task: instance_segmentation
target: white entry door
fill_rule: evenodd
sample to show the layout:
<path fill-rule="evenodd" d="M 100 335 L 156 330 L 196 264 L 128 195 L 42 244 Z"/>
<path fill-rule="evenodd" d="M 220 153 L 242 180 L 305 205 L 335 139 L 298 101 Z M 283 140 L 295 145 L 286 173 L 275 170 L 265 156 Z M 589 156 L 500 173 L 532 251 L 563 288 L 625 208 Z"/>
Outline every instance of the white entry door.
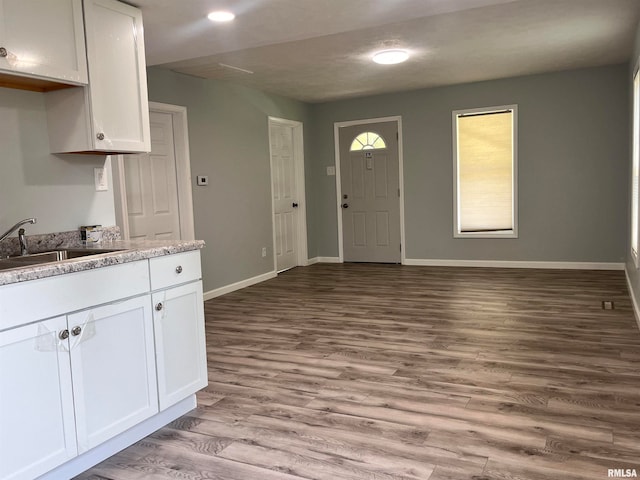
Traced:
<path fill-rule="evenodd" d="M 341 187 L 344 262 L 366 262 L 401 263 L 400 206 L 398 131 L 398 127 L 396 121 L 341 127 L 339 131 Z"/>
<path fill-rule="evenodd" d="M 151 112 L 150 113 L 151 143 L 151 154 L 124 155 L 124 170 L 129 228 L 130 239 L 156 239 L 177 240 L 181 239 L 177 181 L 176 158 L 173 131 L 173 119 L 171 113 Z"/>
<path fill-rule="evenodd" d="M 270 120 L 270 139 L 274 225 L 275 233 L 275 244 L 276 270 L 280 272 L 298 266 L 298 238 L 297 240 L 299 202 L 296 181 L 296 169 L 294 151 L 294 127 Z"/>

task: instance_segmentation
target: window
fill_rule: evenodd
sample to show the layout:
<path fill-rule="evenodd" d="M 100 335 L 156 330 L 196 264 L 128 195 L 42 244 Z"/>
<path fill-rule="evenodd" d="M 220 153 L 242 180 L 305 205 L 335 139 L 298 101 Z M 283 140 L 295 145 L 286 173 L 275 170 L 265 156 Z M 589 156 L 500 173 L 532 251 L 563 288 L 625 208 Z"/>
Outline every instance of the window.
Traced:
<path fill-rule="evenodd" d="M 355 137 L 351 145 L 350 151 L 357 151 L 375 149 L 381 149 L 386 148 L 386 143 L 382 137 L 378 134 L 373 132 L 364 132 Z"/>
<path fill-rule="evenodd" d="M 639 182 L 640 144 L 640 76 L 638 68 L 636 68 L 633 79 L 633 111 L 632 134 L 632 177 L 631 200 L 631 255 L 637 269 L 639 263 L 638 258 L 638 238 Z"/>
<path fill-rule="evenodd" d="M 458 111 L 453 111 L 454 189 L 454 237 L 509 238 L 517 238 L 517 105 Z"/>

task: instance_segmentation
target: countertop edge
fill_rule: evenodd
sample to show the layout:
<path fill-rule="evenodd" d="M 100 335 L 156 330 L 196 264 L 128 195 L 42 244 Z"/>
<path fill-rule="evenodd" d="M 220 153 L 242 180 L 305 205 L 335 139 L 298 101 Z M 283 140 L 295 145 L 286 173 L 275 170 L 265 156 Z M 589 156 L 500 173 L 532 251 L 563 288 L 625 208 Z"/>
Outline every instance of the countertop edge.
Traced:
<path fill-rule="evenodd" d="M 173 241 L 123 241 L 119 240 L 93 246 L 79 247 L 75 245 L 68 248 L 105 249 L 118 249 L 118 251 L 103 253 L 61 261 L 45 263 L 0 271 L 0 286 L 2 286 L 61 275 L 132 262 L 151 258 L 197 250 L 204 248 L 205 244 L 203 240 Z"/>

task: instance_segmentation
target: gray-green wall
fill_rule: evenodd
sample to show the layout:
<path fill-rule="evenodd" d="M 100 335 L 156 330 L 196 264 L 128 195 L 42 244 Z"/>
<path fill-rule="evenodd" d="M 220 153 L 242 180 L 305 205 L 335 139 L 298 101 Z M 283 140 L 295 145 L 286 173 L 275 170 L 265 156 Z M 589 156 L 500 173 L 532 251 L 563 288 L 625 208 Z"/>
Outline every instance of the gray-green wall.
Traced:
<path fill-rule="evenodd" d="M 115 224 L 115 213 L 111 178 L 109 178 L 110 191 L 96 192 L 94 182 L 94 168 L 106 166 L 110 173 L 110 161 L 107 156 L 89 155 L 55 155 L 50 153 L 44 93 L 4 88 L 0 89 L 0 234 L 19 220 L 30 217 L 37 217 L 37 224 L 25 226 L 27 235 L 75 230 L 82 225 L 100 224 L 110 226 Z"/>
<path fill-rule="evenodd" d="M 625 250 L 626 254 L 626 269 L 631 288 L 631 295 L 635 298 L 636 304 L 640 304 L 640 273 L 636 267 L 631 256 L 630 249 L 630 216 L 628 212 L 627 217 L 628 220 L 626 232 L 627 241 Z M 631 105 L 633 97 L 633 70 L 640 56 L 640 23 L 637 30 L 635 45 L 633 53 L 629 63 L 629 67 L 627 73 L 627 84 L 628 104 Z M 628 162 L 626 170 L 628 187 L 630 192 L 631 184 L 631 166 L 632 162 L 631 153 L 632 137 L 630 129 L 627 141 L 629 146 Z M 629 108 L 628 121 L 630 126 L 633 124 L 632 119 L 632 112 Z M 630 212 L 630 196 L 628 202 Z M 640 319 L 638 319 L 640 326 Z"/>
<path fill-rule="evenodd" d="M 400 115 L 403 123 L 406 259 L 494 260 L 581 262 L 625 262 L 627 210 L 627 177 L 629 152 L 628 101 L 628 65 L 606 67 L 531 76 L 376 96 L 314 105 L 312 109 L 312 167 L 307 170 L 308 184 L 315 184 L 314 217 L 318 256 L 333 257 L 338 256 L 338 246 L 335 177 L 326 176 L 326 166 L 334 164 L 334 122 Z M 453 239 L 452 139 L 451 114 L 453 110 L 518 103 L 519 109 L 519 239 Z"/>
<path fill-rule="evenodd" d="M 308 136 L 309 107 L 302 103 L 224 82 L 205 80 L 172 72 L 165 69 L 149 68 L 148 73 L 149 100 L 153 101 L 186 106 L 188 118 L 196 238 L 206 240 L 206 246 L 202 254 L 204 290 L 209 291 L 273 271 L 273 252 L 271 192 L 268 127 L 267 116 L 279 117 L 304 122 L 305 137 Z M 209 186 L 195 186 L 195 175 L 209 175 Z M 315 252 L 315 231 L 309 227 L 309 252 Z M 313 198 L 316 194 L 312 185 L 306 182 L 307 195 Z M 264 259 L 261 255 L 261 247 L 267 247 L 268 254 Z M 311 158 L 306 147 L 305 158 Z"/>

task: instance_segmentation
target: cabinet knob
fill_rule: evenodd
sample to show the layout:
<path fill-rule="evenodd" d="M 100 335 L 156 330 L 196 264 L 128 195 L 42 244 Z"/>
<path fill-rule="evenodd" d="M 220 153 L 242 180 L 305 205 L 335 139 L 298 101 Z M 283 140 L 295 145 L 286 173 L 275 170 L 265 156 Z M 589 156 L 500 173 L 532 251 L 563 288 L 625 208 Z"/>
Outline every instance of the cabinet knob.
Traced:
<path fill-rule="evenodd" d="M 65 329 L 59 332 L 59 338 L 62 340 L 66 340 L 69 336 L 69 331 L 66 329 Z"/>
<path fill-rule="evenodd" d="M 175 270 L 177 274 L 181 274 L 183 270 L 183 267 L 179 265 L 180 266 L 177 266 Z"/>
<path fill-rule="evenodd" d="M 105 134 L 101 132 L 96 135 L 96 136 L 98 140 L 104 140 L 105 136 Z"/>
<path fill-rule="evenodd" d="M 163 305 L 161 302 L 159 303 L 155 306 L 155 310 L 157 311 L 161 311 L 163 309 Z"/>
<path fill-rule="evenodd" d="M 0 57 L 2 57 L 3 58 L 8 56 L 8 52 L 5 47 L 0 47 Z"/>
<path fill-rule="evenodd" d="M 79 326 L 75 326 L 71 331 L 71 333 L 73 336 L 77 336 L 81 334 L 82 330 L 83 329 Z"/>

